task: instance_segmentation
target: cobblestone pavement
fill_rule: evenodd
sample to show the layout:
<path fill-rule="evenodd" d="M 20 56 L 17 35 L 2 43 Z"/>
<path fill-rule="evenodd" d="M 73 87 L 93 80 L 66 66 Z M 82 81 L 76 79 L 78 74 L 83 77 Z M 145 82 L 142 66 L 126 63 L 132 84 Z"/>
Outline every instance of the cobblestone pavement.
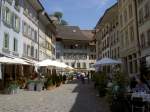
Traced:
<path fill-rule="evenodd" d="M 19 93 L 14 95 L 0 95 L 0 112 L 109 112 L 104 100 L 96 96 L 96 93 L 92 85 L 88 84 L 82 84 L 79 82 L 75 81 L 71 83 L 63 85 L 61 87 L 54 89 L 50 91 L 35 92 L 27 91 L 19 91 Z"/>

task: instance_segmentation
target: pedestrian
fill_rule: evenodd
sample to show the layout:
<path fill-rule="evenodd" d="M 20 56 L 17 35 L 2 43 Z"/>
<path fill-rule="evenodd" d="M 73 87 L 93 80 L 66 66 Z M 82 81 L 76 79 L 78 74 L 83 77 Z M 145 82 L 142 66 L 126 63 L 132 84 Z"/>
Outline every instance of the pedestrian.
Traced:
<path fill-rule="evenodd" d="M 85 84 L 85 80 L 84 77 L 85 79 L 84 73 L 81 73 L 81 76 L 80 74 L 81 78 L 82 84 Z"/>

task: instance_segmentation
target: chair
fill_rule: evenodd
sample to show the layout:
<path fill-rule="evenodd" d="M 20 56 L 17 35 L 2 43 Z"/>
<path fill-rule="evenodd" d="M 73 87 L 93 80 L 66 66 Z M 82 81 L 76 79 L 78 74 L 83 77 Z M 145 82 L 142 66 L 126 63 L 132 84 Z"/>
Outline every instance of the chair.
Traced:
<path fill-rule="evenodd" d="M 145 112 L 145 102 L 143 102 L 143 98 L 139 97 L 133 97 L 132 100 L 132 112 Z"/>

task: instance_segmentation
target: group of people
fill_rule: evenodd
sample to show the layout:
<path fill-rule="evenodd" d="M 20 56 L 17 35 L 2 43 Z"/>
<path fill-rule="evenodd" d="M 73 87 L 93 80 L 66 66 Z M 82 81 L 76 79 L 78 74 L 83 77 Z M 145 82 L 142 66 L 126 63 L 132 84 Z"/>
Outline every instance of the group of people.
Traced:
<path fill-rule="evenodd" d="M 147 86 L 149 86 L 147 82 L 146 84 L 146 81 L 142 78 L 137 78 L 133 77 L 130 84 L 131 92 L 143 92 L 150 93 L 150 88 Z"/>
<path fill-rule="evenodd" d="M 80 79 L 83 85 L 84 83 L 85 85 L 85 79 L 86 77 L 89 84 L 90 80 L 89 74 L 85 75 L 87 74 L 83 72 L 77 75 L 77 79 Z"/>

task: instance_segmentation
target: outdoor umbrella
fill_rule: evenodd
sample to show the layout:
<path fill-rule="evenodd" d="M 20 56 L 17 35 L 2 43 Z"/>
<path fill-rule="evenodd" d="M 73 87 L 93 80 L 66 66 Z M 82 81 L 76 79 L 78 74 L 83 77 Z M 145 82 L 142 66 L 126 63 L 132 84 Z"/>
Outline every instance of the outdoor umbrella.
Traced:
<path fill-rule="evenodd" d="M 19 58 L 15 58 L 11 60 L 15 61 L 16 64 L 27 65 L 29 65 L 29 63 L 28 63 L 24 60 Z"/>
<path fill-rule="evenodd" d="M 109 58 L 104 58 L 100 60 L 95 63 L 94 66 L 101 66 L 110 65 L 121 64 L 123 62 Z"/>
<path fill-rule="evenodd" d="M 16 63 L 12 58 L 4 57 L 0 57 L 0 63 L 9 64 L 16 64 Z"/>
<path fill-rule="evenodd" d="M 58 61 L 47 59 L 45 60 L 44 60 L 40 62 L 35 64 L 35 66 L 49 66 L 61 68 L 66 68 L 68 66 L 66 64 Z"/>
<path fill-rule="evenodd" d="M 40 67 L 44 66 L 42 67 L 47 66 L 55 66 L 55 64 L 53 60 L 47 59 L 45 60 L 44 60 L 35 64 L 35 66 L 42 66 Z"/>

